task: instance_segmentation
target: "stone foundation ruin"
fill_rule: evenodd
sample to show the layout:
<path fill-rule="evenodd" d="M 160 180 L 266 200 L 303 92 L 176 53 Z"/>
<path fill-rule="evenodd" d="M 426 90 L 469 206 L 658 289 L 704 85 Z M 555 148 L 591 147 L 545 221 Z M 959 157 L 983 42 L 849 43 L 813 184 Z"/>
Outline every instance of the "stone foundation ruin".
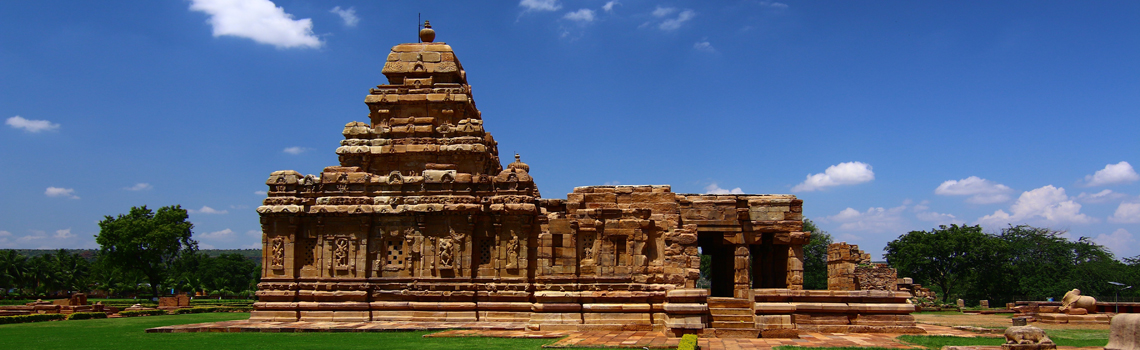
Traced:
<path fill-rule="evenodd" d="M 258 209 L 263 232 L 263 271 L 252 321 L 324 321 L 499 322 L 521 324 L 532 330 L 637 330 L 729 336 L 795 336 L 797 328 L 825 331 L 920 332 L 910 315 L 909 293 L 892 290 L 803 291 L 803 248 L 811 236 L 802 230 L 802 201 L 791 195 L 710 195 L 673 193 L 669 186 L 579 186 L 564 199 L 544 199 L 518 154 L 504 170 L 494 138 L 485 130 L 463 68 L 449 45 L 435 42 L 429 25 L 420 42 L 394 46 L 381 71 L 389 81 L 366 94 L 369 121 L 347 123 L 338 153 L 340 165 L 325 168 L 319 175 L 303 175 L 294 171 L 276 171 L 268 178 L 268 197 Z M 711 256 L 711 289 L 697 289 L 701 253 Z"/>

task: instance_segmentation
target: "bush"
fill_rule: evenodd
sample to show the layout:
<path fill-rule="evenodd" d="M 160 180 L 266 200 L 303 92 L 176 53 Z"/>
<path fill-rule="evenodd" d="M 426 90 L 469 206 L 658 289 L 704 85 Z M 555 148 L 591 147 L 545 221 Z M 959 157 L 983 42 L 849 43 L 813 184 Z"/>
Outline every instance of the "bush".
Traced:
<path fill-rule="evenodd" d="M 118 314 L 125 317 L 144 316 L 165 315 L 168 313 L 164 310 L 130 310 L 128 311 L 123 311 Z"/>
<path fill-rule="evenodd" d="M 75 314 L 67 315 L 67 320 L 78 319 L 82 319 L 103 318 L 107 318 L 106 312 L 75 312 Z"/>
<path fill-rule="evenodd" d="M 61 320 L 65 319 L 68 316 L 61 314 L 31 314 L 29 315 L 5 316 L 0 316 L 0 324 L 24 323 Z"/>
<path fill-rule="evenodd" d="M 699 348 L 697 341 L 698 337 L 694 334 L 684 334 L 678 344 L 678 350 L 695 350 Z"/>

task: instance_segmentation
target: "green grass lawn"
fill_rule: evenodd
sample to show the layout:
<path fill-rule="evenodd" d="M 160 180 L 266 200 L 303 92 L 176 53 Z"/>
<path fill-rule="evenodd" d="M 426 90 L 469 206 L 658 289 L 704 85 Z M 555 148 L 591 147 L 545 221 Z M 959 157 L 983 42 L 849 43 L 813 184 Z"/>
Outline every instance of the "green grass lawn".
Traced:
<path fill-rule="evenodd" d="M 160 326 L 245 319 L 249 318 L 249 313 L 211 313 L 91 320 L 42 322 L 21 324 L 0 325 L 0 349 L 201 349 L 212 350 L 237 348 L 246 349 L 414 349 L 418 350 L 441 349 L 537 349 L 545 344 L 552 343 L 556 339 L 513 339 L 468 337 L 464 338 L 422 338 L 427 332 L 339 333 L 145 333 L 145 329 Z"/>
<path fill-rule="evenodd" d="M 896 338 L 902 341 L 926 347 L 930 349 L 940 349 L 944 346 L 998 346 L 1005 342 L 1005 337 L 975 337 L 933 336 L 911 335 L 903 335 Z M 1050 338 L 1059 346 L 1092 347 L 1104 347 L 1108 341 L 1108 334 L 1104 332 L 1091 330 L 1077 330 L 1075 331 L 1046 331 Z"/>

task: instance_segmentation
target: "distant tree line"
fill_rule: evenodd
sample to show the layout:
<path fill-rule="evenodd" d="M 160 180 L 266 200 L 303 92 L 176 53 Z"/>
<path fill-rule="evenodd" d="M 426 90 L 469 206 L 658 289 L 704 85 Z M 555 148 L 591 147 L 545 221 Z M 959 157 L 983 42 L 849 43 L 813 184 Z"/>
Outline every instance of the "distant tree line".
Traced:
<path fill-rule="evenodd" d="M 949 225 L 926 231 L 912 231 L 887 244 L 885 254 L 886 261 L 898 271 L 900 277 L 911 277 L 918 283 L 935 291 L 947 304 L 960 298 L 973 305 L 979 300 L 989 300 L 991 305 L 1022 300 L 1045 300 L 1051 297 L 1058 301 L 1070 289 L 1080 289 L 1083 295 L 1098 296 L 1101 301 L 1111 301 L 1117 291 L 1121 297 L 1140 297 L 1140 257 L 1117 260 L 1109 250 L 1086 237 L 1070 240 L 1063 231 L 1027 226 L 1011 226 L 996 233 L 985 233 L 980 226 Z M 1135 287 L 1127 290 L 1107 282 L 1112 281 Z"/>
<path fill-rule="evenodd" d="M 80 254 L 60 249 L 51 254 L 28 256 L 13 250 L 0 251 L 0 297 L 13 298 L 38 298 L 65 297 L 73 293 L 88 293 L 99 291 L 111 297 L 141 296 L 146 297 L 167 295 L 173 292 L 229 297 L 251 297 L 260 278 L 260 265 L 239 254 L 224 253 L 214 257 L 199 252 L 196 241 L 191 238 L 193 225 L 187 221 L 188 216 L 185 210 L 178 206 L 162 207 L 156 213 L 143 206 L 132 208 L 128 214 L 115 217 L 108 216 L 100 222 L 100 232 L 96 239 L 101 248 L 93 257 L 86 258 Z"/>

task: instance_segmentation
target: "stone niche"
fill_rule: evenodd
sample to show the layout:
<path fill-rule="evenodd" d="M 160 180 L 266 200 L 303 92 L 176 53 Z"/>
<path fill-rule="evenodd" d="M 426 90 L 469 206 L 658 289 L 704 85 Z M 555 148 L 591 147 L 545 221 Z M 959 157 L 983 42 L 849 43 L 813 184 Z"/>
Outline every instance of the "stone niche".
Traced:
<path fill-rule="evenodd" d="M 754 336 L 768 329 L 794 335 L 792 295 L 803 295 L 803 246 L 811 237 L 802 228 L 802 201 L 791 195 L 711 195 L 674 193 L 668 185 L 578 187 L 564 199 L 544 199 L 519 154 L 503 168 L 495 139 L 485 130 L 464 70 L 451 46 L 434 40 L 434 33 L 421 42 L 395 45 L 381 69 L 388 82 L 371 89 L 364 98 L 369 120 L 346 123 L 337 153 L 340 163 L 311 176 L 289 170 L 272 172 L 267 181 L 268 195 L 259 211 L 263 235 L 263 272 L 251 319 L 269 321 L 313 321 L 504 322 L 539 330 L 634 330 Z M 696 289 L 702 253 L 712 258 L 711 289 Z M 887 304 L 895 295 L 859 294 L 851 298 Z M 774 295 L 765 302 L 784 306 L 756 309 L 754 294 Z"/>

